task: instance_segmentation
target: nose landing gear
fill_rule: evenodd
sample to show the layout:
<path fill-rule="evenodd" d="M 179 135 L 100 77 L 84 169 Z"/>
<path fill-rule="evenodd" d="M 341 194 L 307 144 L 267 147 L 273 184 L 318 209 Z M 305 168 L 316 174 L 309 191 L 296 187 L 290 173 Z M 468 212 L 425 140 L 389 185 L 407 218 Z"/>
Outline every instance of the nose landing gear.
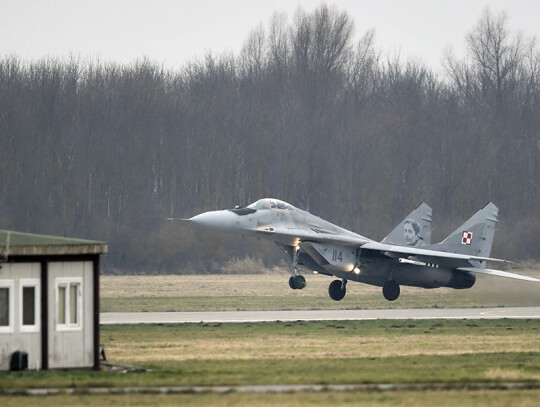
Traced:
<path fill-rule="evenodd" d="M 305 279 L 303 275 L 298 274 L 297 268 L 299 257 L 299 247 L 293 247 L 293 259 L 292 263 L 290 267 L 291 274 L 292 274 L 289 280 L 289 286 L 293 289 L 304 289 L 307 284 Z"/>
<path fill-rule="evenodd" d="M 289 282 L 289 286 L 293 289 L 303 289 L 306 285 L 307 284 L 305 279 L 304 276 L 300 275 L 294 275 L 290 277 Z"/>

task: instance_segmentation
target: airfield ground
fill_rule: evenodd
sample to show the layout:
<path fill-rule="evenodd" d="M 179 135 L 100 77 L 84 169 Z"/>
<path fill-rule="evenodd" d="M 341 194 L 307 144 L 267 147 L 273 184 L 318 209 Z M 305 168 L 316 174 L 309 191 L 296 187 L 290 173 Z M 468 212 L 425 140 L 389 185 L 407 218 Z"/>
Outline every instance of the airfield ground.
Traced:
<path fill-rule="evenodd" d="M 387 302 L 382 295 L 381 288 L 353 282 L 347 284 L 347 296 L 341 301 L 337 302 L 330 299 L 328 295 L 328 286 L 332 279 L 328 276 L 305 274 L 308 286 L 302 290 L 291 290 L 288 285 L 289 274 L 284 271 L 264 274 L 210 275 L 101 276 L 101 312 L 170 311 L 214 311 L 237 310 L 346 309 L 397 308 L 440 308 L 522 306 L 540 306 L 540 284 L 495 277 L 479 276 L 474 287 L 467 290 L 458 290 L 443 288 L 429 290 L 411 287 L 402 287 L 400 297 L 395 302 Z M 508 271 L 540 278 L 540 264 L 527 264 Z"/>
<path fill-rule="evenodd" d="M 285 407 L 314 406 L 402 406 L 429 407 L 433 406 L 488 407 L 508 406 L 537 407 L 540 395 L 540 390 L 522 390 L 520 391 L 475 391 L 467 392 L 453 391 L 431 392 L 397 392 L 393 393 L 361 392 L 340 392 L 273 394 L 243 393 L 215 394 L 201 394 L 195 395 L 189 394 L 171 395 L 157 394 L 105 395 L 87 396 L 83 395 L 71 396 L 25 397 L 0 397 L 3 406 L 9 407 L 14 406 L 103 406 L 188 406 L 225 406 L 229 407 L 244 406 L 256 407 L 263 406 L 281 406 Z"/>
<path fill-rule="evenodd" d="M 239 324 L 177 324 L 102 326 L 101 336 L 109 361 L 146 367 L 152 370 L 145 373 L 96 372 L 86 371 L 0 372 L 0 390 L 36 388 L 148 386 L 279 384 L 446 383 L 451 386 L 467 383 L 489 383 L 508 382 L 531 383 L 532 390 L 468 390 L 372 392 L 302 392 L 287 394 L 260 393 L 190 394 L 63 395 L 40 397 L 0 396 L 0 405 L 172 405 L 331 405 L 453 405 L 472 406 L 537 405 L 540 394 L 540 320 L 399 320 L 339 321 Z M 344 307 L 382 308 L 388 305 L 377 288 L 350 283 L 348 295 L 342 303 L 336 303 L 328 299 L 326 290 L 329 279 L 319 275 L 308 278 L 308 289 L 301 291 L 290 291 L 286 274 L 213 276 L 102 277 L 102 310 L 114 311 L 173 310 L 183 306 L 191 310 L 212 309 L 271 309 Z M 403 289 L 401 298 L 391 306 L 409 307 L 422 304 L 426 307 L 461 306 L 493 306 L 538 305 L 538 289 L 523 285 L 522 292 L 511 286 L 498 287 L 483 279 L 471 296 L 464 291 Z M 513 271 L 538 277 L 539 269 Z M 283 300 L 292 297 L 299 306 Z"/>
<path fill-rule="evenodd" d="M 540 381 L 540 320 L 485 320 L 475 321 L 459 320 L 401 321 L 367 321 L 236 324 L 191 324 L 104 326 L 101 332 L 109 361 L 143 366 L 152 370 L 145 373 L 66 371 L 0 373 L 0 389 L 88 387 L 280 384 L 440 383 L 452 385 L 468 383 L 527 382 L 538 385 Z M 188 405 L 196 403 L 208 405 L 246 405 L 293 404 L 301 399 L 305 405 L 326 405 L 332 400 L 345 405 L 360 401 L 374 405 L 386 404 L 399 398 L 417 406 L 444 399 L 440 393 L 447 395 L 452 404 L 469 405 L 497 405 L 536 405 L 540 392 L 537 388 L 533 390 L 507 391 L 502 390 L 422 392 L 391 392 L 383 396 L 377 392 L 345 392 L 303 393 L 291 395 L 267 394 L 197 394 L 160 396 L 136 395 L 115 395 L 24 397 L 18 396 L 0 397 L 2 405 L 26 403 L 37 405 L 37 400 L 44 405 L 63 404 L 122 404 L 155 403 L 172 404 L 178 402 Z"/>

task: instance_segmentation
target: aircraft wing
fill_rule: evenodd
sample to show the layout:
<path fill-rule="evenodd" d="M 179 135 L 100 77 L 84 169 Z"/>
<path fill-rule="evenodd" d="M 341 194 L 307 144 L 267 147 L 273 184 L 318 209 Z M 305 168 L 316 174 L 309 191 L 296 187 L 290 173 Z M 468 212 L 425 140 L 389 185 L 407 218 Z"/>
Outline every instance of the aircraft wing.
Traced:
<path fill-rule="evenodd" d="M 361 246 L 361 250 L 370 250 L 377 251 L 391 258 L 407 257 L 411 256 L 416 259 L 430 263 L 442 262 L 445 266 L 454 268 L 463 267 L 470 267 L 471 265 L 468 261 L 491 261 L 508 263 L 512 263 L 506 260 L 486 257 L 482 257 L 463 254 L 416 248 L 403 247 L 374 242 L 370 242 Z"/>
<path fill-rule="evenodd" d="M 498 270 L 490 269 L 486 269 L 474 267 L 459 267 L 458 270 L 484 274 L 497 276 L 510 278 L 528 281 L 540 282 L 540 279 L 535 278 Z"/>
<path fill-rule="evenodd" d="M 267 227 L 260 227 L 255 231 L 259 234 L 264 235 L 279 243 L 290 245 L 295 245 L 301 242 L 308 242 L 325 243 L 348 247 L 353 246 L 357 247 L 363 245 L 368 242 L 372 242 L 372 240 L 345 230 L 341 231 L 329 231 L 318 228 L 303 228 L 291 229 Z"/>

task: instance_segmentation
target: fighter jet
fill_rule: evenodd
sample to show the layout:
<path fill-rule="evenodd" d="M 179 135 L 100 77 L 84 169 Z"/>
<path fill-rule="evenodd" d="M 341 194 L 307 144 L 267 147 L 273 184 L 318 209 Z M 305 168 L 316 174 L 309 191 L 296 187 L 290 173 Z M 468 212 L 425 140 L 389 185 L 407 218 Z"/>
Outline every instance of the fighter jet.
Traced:
<path fill-rule="evenodd" d="M 339 278 L 330 283 L 328 293 L 333 300 L 338 301 L 345 297 L 347 281 L 354 281 L 382 287 L 383 296 L 389 301 L 395 301 L 400 295 L 400 286 L 410 286 L 427 288 L 450 287 L 456 289 L 467 289 L 475 284 L 477 273 L 538 282 L 538 279 L 507 272 L 486 268 L 487 261 L 498 262 L 508 261 L 489 257 L 498 218 L 498 208 L 490 202 L 439 244 L 431 244 L 431 208 L 424 202 L 412 212 L 382 241 L 378 242 L 340 227 L 278 199 L 266 198 L 257 201 L 246 207 L 206 212 L 187 219 L 194 224 L 221 232 L 270 240 L 282 248 L 291 257 L 289 286 L 293 289 L 304 289 L 307 280 L 298 272 L 300 267 L 316 273 Z"/>

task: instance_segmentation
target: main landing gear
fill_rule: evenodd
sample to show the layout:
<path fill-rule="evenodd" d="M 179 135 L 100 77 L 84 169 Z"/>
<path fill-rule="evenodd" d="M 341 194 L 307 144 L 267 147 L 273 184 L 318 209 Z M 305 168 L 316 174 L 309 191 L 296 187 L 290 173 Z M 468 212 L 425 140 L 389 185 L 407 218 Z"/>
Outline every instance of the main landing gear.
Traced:
<path fill-rule="evenodd" d="M 293 259 L 292 263 L 290 267 L 291 274 L 292 274 L 289 280 L 289 286 L 293 289 L 303 289 L 306 285 L 306 281 L 304 277 L 298 273 L 297 267 L 299 258 L 299 248 L 294 246 L 293 251 Z"/>
<path fill-rule="evenodd" d="M 393 301 L 397 299 L 399 297 L 400 293 L 400 287 L 398 283 L 397 285 L 397 282 L 393 280 L 389 280 L 383 285 L 382 289 L 384 297 L 389 301 Z"/>
<path fill-rule="evenodd" d="M 329 295 L 334 301 L 339 301 L 343 299 L 346 293 L 346 288 L 347 280 L 344 279 L 343 281 L 339 280 L 335 280 L 330 283 L 328 293 L 329 291 Z"/>

